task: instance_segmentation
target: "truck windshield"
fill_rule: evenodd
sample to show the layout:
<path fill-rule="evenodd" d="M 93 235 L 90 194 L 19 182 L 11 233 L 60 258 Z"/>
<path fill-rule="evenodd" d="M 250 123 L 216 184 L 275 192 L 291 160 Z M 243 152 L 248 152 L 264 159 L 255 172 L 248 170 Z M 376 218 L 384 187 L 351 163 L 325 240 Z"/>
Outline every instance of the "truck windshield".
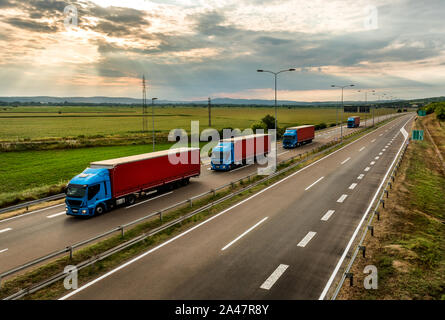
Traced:
<path fill-rule="evenodd" d="M 289 142 L 293 141 L 294 137 L 292 136 L 284 136 L 283 141 L 285 142 Z"/>
<path fill-rule="evenodd" d="M 67 189 L 67 193 L 65 194 L 69 197 L 78 198 L 83 198 L 85 195 L 86 191 L 86 187 L 81 186 L 69 185 Z"/>

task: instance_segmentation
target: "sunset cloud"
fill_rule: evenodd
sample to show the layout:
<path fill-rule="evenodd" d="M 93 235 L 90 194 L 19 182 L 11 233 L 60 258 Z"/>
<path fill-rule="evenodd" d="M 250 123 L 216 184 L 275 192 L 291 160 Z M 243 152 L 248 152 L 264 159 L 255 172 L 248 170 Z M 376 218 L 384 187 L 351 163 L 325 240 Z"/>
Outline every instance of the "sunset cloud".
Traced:
<path fill-rule="evenodd" d="M 32 0 L 28 1 L 0 0 L 0 96 L 25 95 L 98 95 L 140 97 L 139 78 L 145 73 L 154 96 L 170 100 L 188 100 L 207 96 L 241 98 L 272 98 L 270 75 L 255 73 L 258 68 L 277 70 L 292 67 L 298 68 L 296 73 L 281 75 L 279 80 L 280 98 L 288 100 L 315 101 L 337 100 L 338 93 L 330 88 L 331 84 L 353 83 L 359 88 L 370 88 L 390 93 L 401 98 L 410 98 L 442 95 L 445 82 L 445 38 L 442 23 L 445 4 L 439 0 L 430 0 L 427 6 L 415 0 L 376 1 L 352 0 L 339 1 L 315 0 L 311 1 L 217 0 L 138 0 L 132 1 L 92 0 L 84 1 Z M 66 25 L 64 10 L 68 5 L 74 6 L 78 13 L 77 25 Z M 356 92 L 350 92 L 351 97 L 359 98 Z"/>

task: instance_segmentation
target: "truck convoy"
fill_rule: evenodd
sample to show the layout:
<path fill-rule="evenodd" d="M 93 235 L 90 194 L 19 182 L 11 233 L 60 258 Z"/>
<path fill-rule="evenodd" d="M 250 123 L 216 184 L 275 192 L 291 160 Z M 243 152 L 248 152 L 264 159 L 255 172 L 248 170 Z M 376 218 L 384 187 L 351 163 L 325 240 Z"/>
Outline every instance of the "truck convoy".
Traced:
<path fill-rule="evenodd" d="M 254 161 L 255 158 L 259 156 L 265 156 L 271 151 L 271 140 L 269 134 L 253 134 L 244 136 L 229 138 L 220 140 L 217 146 L 212 149 L 211 162 L 211 169 L 218 171 L 227 171 L 241 165 L 245 164 L 249 161 Z"/>
<path fill-rule="evenodd" d="M 175 186 L 188 184 L 190 177 L 200 176 L 200 148 L 179 148 L 173 149 L 90 163 L 89 167 L 70 181 L 66 191 L 66 214 L 74 216 L 91 216 L 100 214 L 117 206 L 126 204 L 131 206 L 136 201 L 136 197 L 155 189 L 164 188 L 171 188 Z M 176 160 L 171 161 L 172 154 Z"/>
<path fill-rule="evenodd" d="M 287 149 L 294 148 L 303 144 L 310 143 L 314 139 L 315 135 L 315 127 L 312 125 L 302 125 L 304 126 L 291 127 L 287 128 L 284 134 L 283 139 L 283 148 Z"/>
<path fill-rule="evenodd" d="M 358 116 L 352 116 L 354 117 L 349 117 L 347 121 L 347 127 L 350 128 L 355 128 L 360 126 L 360 117 Z"/>

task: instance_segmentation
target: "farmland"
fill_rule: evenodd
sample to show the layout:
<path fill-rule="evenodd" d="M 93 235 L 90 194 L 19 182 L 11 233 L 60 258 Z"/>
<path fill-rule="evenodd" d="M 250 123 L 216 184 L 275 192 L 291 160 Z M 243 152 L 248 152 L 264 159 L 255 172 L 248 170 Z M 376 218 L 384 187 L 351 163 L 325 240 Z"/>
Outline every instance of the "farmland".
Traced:
<path fill-rule="evenodd" d="M 100 135 L 105 136 L 115 135 L 122 136 L 129 136 L 141 132 L 142 124 L 142 116 L 140 108 L 134 107 L 15 107 L 0 109 L 0 141 L 15 141 L 84 136 L 88 137 Z M 207 107 L 166 107 L 156 106 L 155 111 L 155 127 L 157 132 L 166 133 L 175 128 L 190 130 L 190 121 L 195 120 L 200 121 L 200 126 L 202 130 L 208 127 L 208 114 Z M 212 111 L 212 127 L 219 130 L 228 127 L 245 129 L 268 114 L 274 115 L 274 109 L 269 107 L 254 108 L 244 107 L 214 107 Z M 278 115 L 279 126 L 282 127 L 299 124 L 314 124 L 323 123 L 330 124 L 336 121 L 336 108 L 278 108 Z M 149 128 L 151 133 L 151 113 L 149 113 L 148 120 Z M 345 120 L 349 114 L 338 113 Z M 381 113 L 388 111 L 381 109 L 377 111 Z"/>

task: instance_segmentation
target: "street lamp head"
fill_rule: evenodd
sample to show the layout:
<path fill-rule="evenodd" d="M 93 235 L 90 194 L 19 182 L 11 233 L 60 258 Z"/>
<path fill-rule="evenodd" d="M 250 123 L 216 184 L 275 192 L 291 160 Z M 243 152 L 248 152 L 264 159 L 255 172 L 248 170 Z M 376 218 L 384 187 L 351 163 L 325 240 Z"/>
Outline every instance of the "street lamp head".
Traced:
<path fill-rule="evenodd" d="M 337 87 L 335 85 L 331 85 L 331 87 Z"/>
<path fill-rule="evenodd" d="M 294 68 L 292 68 L 287 71 L 296 71 L 296 69 Z"/>
<path fill-rule="evenodd" d="M 263 72 L 265 71 L 260 69 L 258 70 L 256 71 L 258 72 Z"/>
<path fill-rule="evenodd" d="M 157 100 L 159 98 L 152 98 L 152 100 Z"/>
<path fill-rule="evenodd" d="M 351 83 L 350 87 L 354 87 L 356 85 L 352 84 Z"/>

